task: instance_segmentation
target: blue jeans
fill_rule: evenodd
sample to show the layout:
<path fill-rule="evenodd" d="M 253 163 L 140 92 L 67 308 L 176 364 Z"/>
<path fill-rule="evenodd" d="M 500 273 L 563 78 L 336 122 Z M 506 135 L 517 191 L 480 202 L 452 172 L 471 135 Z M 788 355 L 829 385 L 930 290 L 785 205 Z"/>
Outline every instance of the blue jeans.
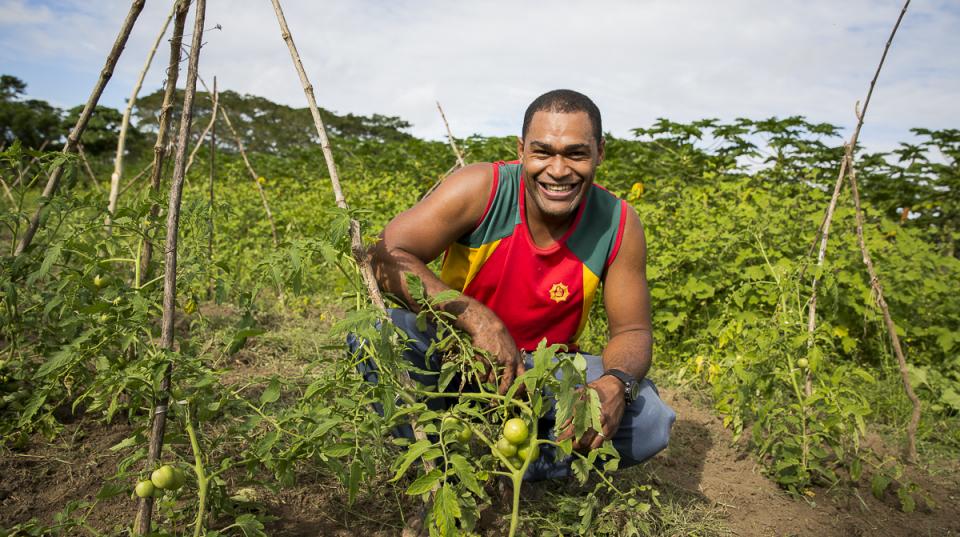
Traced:
<path fill-rule="evenodd" d="M 637 464 L 653 456 L 667 446 L 670 432 L 676 416 L 674 411 L 661 400 L 654 384 L 648 379 L 642 379 L 639 397 L 626 407 L 621 423 L 611 440 L 621 459 L 620 468 Z M 425 356 L 429 346 L 436 334 L 435 327 L 428 325 L 426 331 L 420 331 L 415 324 L 416 315 L 404 309 L 387 310 L 393 323 L 411 338 L 403 355 L 416 368 L 437 373 L 425 373 L 411 372 L 412 379 L 427 387 L 435 386 L 441 365 L 439 355 Z M 572 456 L 556 461 L 554 446 L 542 445 L 540 458 L 530 464 L 524 479 L 532 481 L 565 477 L 571 475 Z M 583 355 L 587 362 L 586 381 L 591 382 L 599 378 L 604 371 L 601 357 L 593 355 Z M 537 423 L 541 438 L 554 439 L 555 414 L 553 408 Z M 366 381 L 374 383 L 378 382 L 378 372 L 375 364 L 370 361 L 360 361 L 356 366 Z M 352 356 L 356 354 L 363 342 L 351 333 L 346 339 Z M 444 409 L 448 402 L 438 399 L 428 401 L 428 407 L 438 411 Z M 413 440 L 413 431 L 408 425 L 395 431 L 397 435 Z M 532 360 L 528 356 L 526 366 L 533 368 Z"/>

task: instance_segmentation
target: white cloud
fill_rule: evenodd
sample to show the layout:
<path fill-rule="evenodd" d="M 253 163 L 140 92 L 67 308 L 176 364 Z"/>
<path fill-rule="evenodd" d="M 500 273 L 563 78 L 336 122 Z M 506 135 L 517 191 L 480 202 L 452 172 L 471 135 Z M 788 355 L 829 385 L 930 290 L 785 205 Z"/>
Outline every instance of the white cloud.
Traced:
<path fill-rule="evenodd" d="M 321 2 L 286 0 L 283 7 L 321 105 L 339 112 L 396 114 L 414 123 L 416 135 L 440 138 L 444 129 L 433 102 L 440 99 L 455 134 L 516 134 L 525 105 L 540 93 L 559 86 L 579 89 L 594 97 L 604 114 L 605 128 L 621 136 L 662 116 L 677 120 L 803 115 L 849 128 L 854 124 L 853 103 L 863 98 L 901 3 L 890 0 L 818 1 L 814 2 L 696 1 L 513 2 L 502 0 L 479 2 L 336 0 Z M 869 110 L 862 140 L 871 148 L 884 149 L 909 136 L 909 127 L 958 127 L 960 110 L 954 103 L 960 87 L 960 35 L 960 11 L 949 2 L 912 5 L 895 40 Z M 4 6 L 18 6 L 20 23 L 0 36 L 0 60 L 32 58 L 39 63 L 68 65 L 58 83 L 75 89 L 74 103 L 84 101 L 129 4 L 119 0 L 58 2 L 53 18 L 46 6 L 8 0 Z M 262 0 L 209 1 L 207 27 L 220 23 L 224 30 L 208 32 L 201 69 L 208 80 L 216 73 L 220 86 L 302 107 L 305 100 L 269 3 Z M 108 104 L 121 107 L 170 4 L 148 2 L 106 97 Z M 166 49 L 160 50 L 146 90 L 159 87 Z M 31 95 L 42 98 L 49 89 L 31 80 L 27 69 L 21 69 Z"/>
<path fill-rule="evenodd" d="M 24 0 L 0 0 L 0 26 L 15 25 L 21 25 L 43 23 L 50 21 L 51 17 L 50 10 L 44 6 L 30 6 L 26 5 Z"/>

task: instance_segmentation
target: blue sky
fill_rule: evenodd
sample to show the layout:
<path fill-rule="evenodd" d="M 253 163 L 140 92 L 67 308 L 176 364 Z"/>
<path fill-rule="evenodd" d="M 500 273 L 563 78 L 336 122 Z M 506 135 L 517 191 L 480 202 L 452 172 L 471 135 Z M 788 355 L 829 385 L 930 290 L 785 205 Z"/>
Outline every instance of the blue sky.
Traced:
<path fill-rule="evenodd" d="M 455 134 L 517 134 L 525 106 L 541 92 L 558 87 L 578 89 L 593 97 L 603 111 L 605 129 L 622 136 L 663 116 L 680 122 L 707 117 L 730 118 L 800 115 L 852 129 L 854 105 L 864 94 L 902 2 L 885 0 L 805 1 L 633 1 L 473 2 L 350 0 L 285 0 L 284 9 L 321 105 L 338 112 L 397 114 L 413 123 L 413 134 L 438 139 L 444 131 L 434 103 L 440 99 Z M 123 0 L 0 0 L 0 71 L 26 80 L 29 95 L 65 107 L 83 103 L 92 87 L 130 2 Z M 953 1 L 914 1 L 896 38 L 874 95 L 861 139 L 869 149 L 886 150 L 911 137 L 910 127 L 960 128 L 960 3 Z M 207 32 L 200 70 L 207 80 L 217 76 L 220 86 L 301 107 L 304 97 L 268 0 L 208 0 L 207 27 L 220 24 L 223 30 Z M 172 2 L 149 0 L 101 103 L 122 108 Z M 161 47 L 143 91 L 159 89 L 167 50 Z"/>

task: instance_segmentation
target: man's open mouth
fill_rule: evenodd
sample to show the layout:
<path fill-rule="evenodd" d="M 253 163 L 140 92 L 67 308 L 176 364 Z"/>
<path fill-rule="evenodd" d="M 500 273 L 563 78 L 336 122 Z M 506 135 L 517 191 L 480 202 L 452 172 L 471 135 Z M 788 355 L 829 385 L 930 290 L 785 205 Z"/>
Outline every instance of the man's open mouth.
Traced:
<path fill-rule="evenodd" d="M 537 181 L 537 184 L 542 196 L 548 200 L 564 202 L 571 201 L 578 193 L 582 184 L 581 182 L 562 184 L 549 183 Z"/>
<path fill-rule="evenodd" d="M 542 183 L 542 182 L 538 184 L 545 189 L 551 192 L 562 193 L 571 191 L 575 188 L 576 184 L 560 184 Z"/>

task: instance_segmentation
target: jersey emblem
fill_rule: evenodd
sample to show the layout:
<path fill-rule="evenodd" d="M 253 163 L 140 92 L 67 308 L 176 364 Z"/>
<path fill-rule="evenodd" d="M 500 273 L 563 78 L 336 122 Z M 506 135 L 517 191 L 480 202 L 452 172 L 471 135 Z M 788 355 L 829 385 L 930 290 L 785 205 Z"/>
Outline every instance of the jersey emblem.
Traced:
<path fill-rule="evenodd" d="M 566 301 L 569 297 L 569 291 L 568 286 L 561 282 L 553 284 L 549 292 L 550 298 L 551 299 L 558 303 Z"/>

